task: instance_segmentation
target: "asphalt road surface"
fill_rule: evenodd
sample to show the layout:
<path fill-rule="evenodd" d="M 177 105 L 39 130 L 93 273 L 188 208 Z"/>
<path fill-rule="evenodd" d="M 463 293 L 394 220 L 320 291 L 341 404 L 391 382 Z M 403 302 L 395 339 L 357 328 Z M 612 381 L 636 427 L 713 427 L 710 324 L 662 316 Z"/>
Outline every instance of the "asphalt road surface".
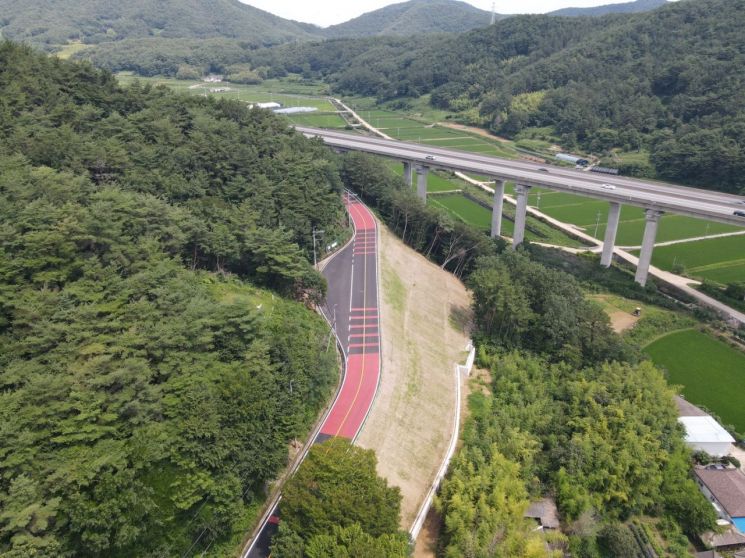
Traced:
<path fill-rule="evenodd" d="M 378 300 L 377 224 L 371 212 L 354 197 L 345 194 L 345 204 L 355 231 L 353 240 L 331 259 L 322 272 L 328 281 L 327 299 L 323 312 L 334 328 L 341 344 L 346 362 L 345 372 L 341 387 L 331 408 L 324 420 L 314 442 L 319 443 L 331 437 L 342 437 L 353 440 L 357 437 L 369 412 L 376 393 L 380 375 L 380 338 Z M 252 544 L 242 556 L 246 558 L 267 558 L 270 554 L 271 539 L 277 531 L 281 513 L 281 500 L 274 508 Z"/>

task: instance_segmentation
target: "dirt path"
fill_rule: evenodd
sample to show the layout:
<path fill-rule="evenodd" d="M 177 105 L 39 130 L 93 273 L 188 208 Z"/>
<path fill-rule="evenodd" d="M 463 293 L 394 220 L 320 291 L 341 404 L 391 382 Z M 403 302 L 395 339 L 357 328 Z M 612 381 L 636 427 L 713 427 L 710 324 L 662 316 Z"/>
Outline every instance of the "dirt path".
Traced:
<path fill-rule="evenodd" d="M 371 413 L 357 442 L 360 446 L 376 450 L 378 460 L 378 472 L 393 485 L 400 487 L 403 496 L 401 528 L 409 530 L 447 451 L 452 431 L 455 405 L 454 364 L 463 361 L 469 337 L 455 316 L 462 316 L 470 304 L 470 298 L 464 286 L 452 276 L 404 245 L 381 224 L 380 231 L 381 297 L 383 336 L 381 385 Z"/>
<path fill-rule="evenodd" d="M 461 131 L 465 131 L 474 134 L 503 143 L 509 143 L 510 141 L 506 139 L 492 134 L 486 130 L 479 128 L 454 123 L 450 122 L 437 122 L 437 125 L 444 127 Z"/>

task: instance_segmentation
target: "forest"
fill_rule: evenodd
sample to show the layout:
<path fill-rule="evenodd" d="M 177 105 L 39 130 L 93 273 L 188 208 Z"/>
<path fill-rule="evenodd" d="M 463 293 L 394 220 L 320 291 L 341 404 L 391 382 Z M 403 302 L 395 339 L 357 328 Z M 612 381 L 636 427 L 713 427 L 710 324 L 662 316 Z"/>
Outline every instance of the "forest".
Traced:
<path fill-rule="evenodd" d="M 329 327 L 308 307 L 325 295 L 325 280 L 310 265 L 314 225 L 332 234 L 344 224 L 337 164 L 322 146 L 293 134 L 279 118 L 238 103 L 183 96 L 150 87 L 120 88 L 112 75 L 83 64 L 68 63 L 4 41 L 0 46 L 0 553 L 4 556 L 168 556 L 200 551 L 246 532 L 264 498 L 265 485 L 287 461 L 289 440 L 304 436 L 333 390 L 338 374 L 336 353 L 328 350 Z"/>
<path fill-rule="evenodd" d="M 0 31 L 5 39 L 25 42 L 51 52 L 73 41 L 88 46 L 128 39 L 159 38 L 166 44 L 169 39 L 191 39 L 224 38 L 242 42 L 256 47 L 303 39 L 307 40 L 318 36 L 313 33 L 318 27 L 284 19 L 235 0 L 213 0 L 206 2 L 199 0 L 160 0 L 156 3 L 145 0 L 130 0 L 126 2 L 111 0 L 79 0 L 72 2 L 65 0 L 0 0 Z"/>

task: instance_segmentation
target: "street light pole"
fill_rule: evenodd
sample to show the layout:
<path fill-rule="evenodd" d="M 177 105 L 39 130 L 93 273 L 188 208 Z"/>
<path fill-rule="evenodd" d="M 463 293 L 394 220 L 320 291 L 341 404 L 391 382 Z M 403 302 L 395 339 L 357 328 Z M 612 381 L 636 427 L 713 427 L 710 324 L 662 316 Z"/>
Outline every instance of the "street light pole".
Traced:
<path fill-rule="evenodd" d="M 316 235 L 318 234 L 322 234 L 325 232 L 322 230 L 316 230 L 314 227 L 312 232 L 313 244 L 313 252 L 314 264 L 314 268 L 317 268 L 317 260 L 316 239 Z"/>

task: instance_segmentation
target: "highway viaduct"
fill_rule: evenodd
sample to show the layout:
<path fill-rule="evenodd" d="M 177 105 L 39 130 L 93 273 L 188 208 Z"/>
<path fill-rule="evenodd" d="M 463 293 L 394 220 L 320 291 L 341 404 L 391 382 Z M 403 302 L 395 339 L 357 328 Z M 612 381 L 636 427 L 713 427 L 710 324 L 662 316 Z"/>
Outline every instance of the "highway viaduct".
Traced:
<path fill-rule="evenodd" d="M 428 173 L 432 168 L 476 174 L 489 177 L 494 183 L 491 235 L 500 237 L 505 186 L 506 181 L 515 181 L 516 211 L 512 246 L 516 247 L 524 241 L 529 192 L 534 186 L 575 194 L 609 202 L 609 213 L 600 264 L 606 267 L 611 265 L 622 204 L 645 209 L 646 223 L 635 279 L 641 286 L 646 284 L 660 218 L 665 212 L 745 227 L 745 218 L 733 214 L 737 209 L 745 211 L 745 198 L 728 194 L 670 184 L 619 177 L 612 177 L 571 169 L 468 153 L 456 150 L 392 140 L 374 138 L 348 133 L 314 128 L 296 127 L 297 131 L 309 137 L 319 137 L 333 149 L 361 151 L 401 161 L 404 166 L 404 178 L 409 185 L 416 183 L 417 195 L 426 202 Z"/>

